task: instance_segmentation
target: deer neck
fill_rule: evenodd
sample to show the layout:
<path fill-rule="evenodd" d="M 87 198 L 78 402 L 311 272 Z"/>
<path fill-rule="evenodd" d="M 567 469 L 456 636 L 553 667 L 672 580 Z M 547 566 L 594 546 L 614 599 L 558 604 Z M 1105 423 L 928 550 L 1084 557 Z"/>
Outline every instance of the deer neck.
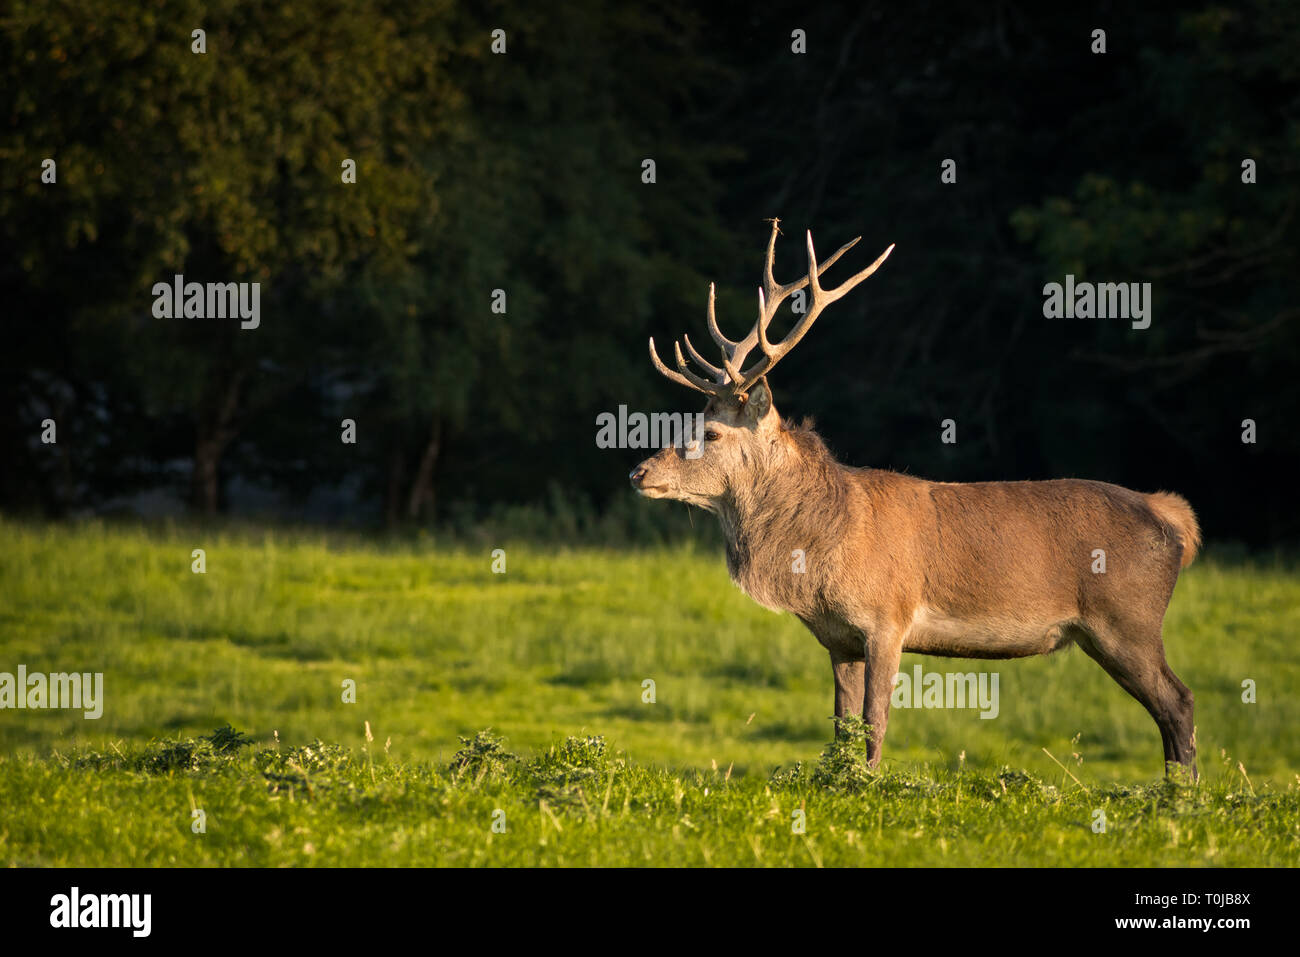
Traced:
<path fill-rule="evenodd" d="M 832 460 L 812 463 L 799 456 L 723 497 L 716 510 L 726 539 L 728 571 L 738 586 L 765 607 L 802 614 L 815 608 L 830 557 L 844 536 L 846 484 L 840 467 Z"/>

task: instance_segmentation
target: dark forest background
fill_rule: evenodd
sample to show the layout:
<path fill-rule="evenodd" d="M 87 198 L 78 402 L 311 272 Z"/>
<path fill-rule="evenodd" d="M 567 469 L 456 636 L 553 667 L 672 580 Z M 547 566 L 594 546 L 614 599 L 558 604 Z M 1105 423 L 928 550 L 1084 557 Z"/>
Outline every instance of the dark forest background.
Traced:
<path fill-rule="evenodd" d="M 772 379 L 784 415 L 811 415 L 840 459 L 949 481 L 1080 476 L 1187 495 L 1211 538 L 1267 547 L 1300 539 L 1293 489 L 1299 460 L 1300 4 L 1262 0 L 1233 4 L 773 4 L 447 3 L 247 4 L 170 2 L 162 12 L 86 3 L 4 3 L 0 21 L 0 298 L 5 316 L 0 363 L 0 509 L 59 517 L 184 503 L 193 511 L 366 525 L 461 527 L 524 505 L 572 523 L 576 515 L 626 514 L 631 536 L 681 511 L 629 500 L 625 475 L 643 452 L 597 449 L 595 418 L 603 410 L 696 410 L 698 397 L 659 378 L 647 359 L 646 338 L 703 340 L 707 283 L 717 281 L 722 328 L 738 336 L 752 324 L 769 216 L 783 219 L 776 278 L 787 281 L 806 270 L 801 235 L 811 226 L 823 257 L 857 234 L 864 240 L 827 278 L 833 284 L 897 243 L 884 268 L 826 315 Z M 261 328 L 242 332 L 237 321 L 153 319 L 151 285 L 178 272 L 191 281 L 261 281 Z M 1042 286 L 1069 274 L 1087 280 L 1153 283 L 1153 324 L 1141 332 L 1122 319 L 1044 319 Z M 941 419 L 957 421 L 957 444 L 940 443 Z M 58 184 L 40 183 L 45 157 L 57 160 Z M 357 421 L 356 445 L 340 442 L 341 419 Z M 40 442 L 43 419 L 57 421 L 57 445 Z M 345 157 L 357 160 L 357 184 L 340 182 Z M 207 54 L 191 53 L 193 29 L 206 30 Z M 807 53 L 791 52 L 793 29 L 806 30 Z M 1257 162 L 1258 183 L 1241 182 L 1245 158 Z M 508 294 L 505 316 L 490 311 L 496 288 Z M 1092 30 L 1106 30 L 1106 53 L 1092 53 Z M 506 30 L 506 55 L 490 51 L 496 28 Z M 1257 443 L 1241 442 L 1245 418 L 1257 422 Z M 957 161 L 957 183 L 939 179 L 947 158 Z M 656 183 L 641 182 L 644 159 L 656 161 Z"/>

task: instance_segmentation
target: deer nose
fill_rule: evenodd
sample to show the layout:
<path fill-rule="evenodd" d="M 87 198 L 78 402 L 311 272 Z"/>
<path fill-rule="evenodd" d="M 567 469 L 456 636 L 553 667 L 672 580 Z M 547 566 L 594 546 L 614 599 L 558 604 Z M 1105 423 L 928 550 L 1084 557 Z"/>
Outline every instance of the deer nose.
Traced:
<path fill-rule="evenodd" d="M 639 465 L 629 474 L 629 478 L 633 486 L 639 487 L 648 473 L 648 468 Z"/>

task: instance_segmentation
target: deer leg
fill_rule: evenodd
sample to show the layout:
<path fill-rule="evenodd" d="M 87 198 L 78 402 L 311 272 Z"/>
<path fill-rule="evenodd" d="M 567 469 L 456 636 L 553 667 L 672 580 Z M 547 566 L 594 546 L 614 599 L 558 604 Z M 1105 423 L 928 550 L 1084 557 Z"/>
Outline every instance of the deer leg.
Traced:
<path fill-rule="evenodd" d="M 838 719 L 842 718 L 847 714 L 862 714 L 864 693 L 865 659 L 854 659 L 832 652 L 831 659 L 835 685 L 834 710 L 837 721 L 836 734 L 839 735 Z"/>
<path fill-rule="evenodd" d="M 1114 627 L 1091 628 L 1078 643 L 1118 684 L 1143 705 L 1156 722 L 1161 734 L 1167 775 L 1175 763 L 1189 770 L 1193 781 L 1198 779 L 1194 733 L 1194 695 L 1170 669 L 1165 658 L 1159 623 L 1154 626 L 1137 626 L 1122 637 Z"/>
<path fill-rule="evenodd" d="M 877 766 L 881 758 L 888 721 L 895 676 L 898 672 L 901 659 L 901 641 L 885 643 L 883 647 L 869 647 L 866 665 L 866 686 L 863 719 L 870 727 L 867 744 L 867 764 L 873 768 Z"/>
<path fill-rule="evenodd" d="M 1163 680 L 1166 687 L 1171 687 L 1175 693 L 1174 705 L 1171 710 L 1173 718 L 1173 730 L 1174 760 L 1183 765 L 1190 767 L 1194 781 L 1199 777 L 1197 770 L 1194 713 L 1194 694 L 1172 671 L 1165 662 L 1163 668 Z"/>

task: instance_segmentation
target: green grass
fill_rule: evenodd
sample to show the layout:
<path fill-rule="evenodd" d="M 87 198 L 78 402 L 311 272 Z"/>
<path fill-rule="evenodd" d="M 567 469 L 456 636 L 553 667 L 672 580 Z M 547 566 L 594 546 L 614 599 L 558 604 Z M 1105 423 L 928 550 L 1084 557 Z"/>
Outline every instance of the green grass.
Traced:
<path fill-rule="evenodd" d="M 0 521 L 0 672 L 103 671 L 106 705 L 97 722 L 68 711 L 0 711 L 0 863 L 76 865 L 709 864 L 1025 865 L 1294 865 L 1300 862 L 1300 666 L 1292 642 L 1300 624 L 1300 574 L 1285 562 L 1215 564 L 1212 553 L 1183 573 L 1166 624 L 1169 663 L 1196 694 L 1202 785 L 1164 784 L 1158 732 L 1146 713 L 1080 651 L 1011 663 L 904 658 L 904 670 L 999 672 L 1000 715 L 983 721 L 974 710 L 894 710 L 881 772 L 865 775 L 831 739 L 831 674 L 825 653 L 795 620 L 759 609 L 731 585 L 716 549 L 685 545 L 648 550 L 554 549 L 505 541 L 474 547 L 277 531 L 118 528 L 99 524 L 46 526 Z M 455 770 L 456 752 L 487 727 L 517 756 L 479 774 Z M 231 724 L 254 742 L 227 752 L 197 737 Z M 206 549 L 207 574 L 191 573 L 191 549 Z M 507 573 L 492 574 L 492 547 L 506 549 Z M 192 808 L 207 812 L 207 833 L 191 832 Z M 1242 680 L 1256 681 L 1257 703 L 1242 702 Z M 343 681 L 356 681 L 356 703 L 342 702 Z M 642 702 L 645 680 L 655 682 L 655 703 Z M 1098 809 L 1107 817 L 1104 834 L 1092 830 Z M 505 833 L 491 830 L 496 811 L 504 812 Z M 797 809 L 806 815 L 805 833 L 793 829 Z"/>

